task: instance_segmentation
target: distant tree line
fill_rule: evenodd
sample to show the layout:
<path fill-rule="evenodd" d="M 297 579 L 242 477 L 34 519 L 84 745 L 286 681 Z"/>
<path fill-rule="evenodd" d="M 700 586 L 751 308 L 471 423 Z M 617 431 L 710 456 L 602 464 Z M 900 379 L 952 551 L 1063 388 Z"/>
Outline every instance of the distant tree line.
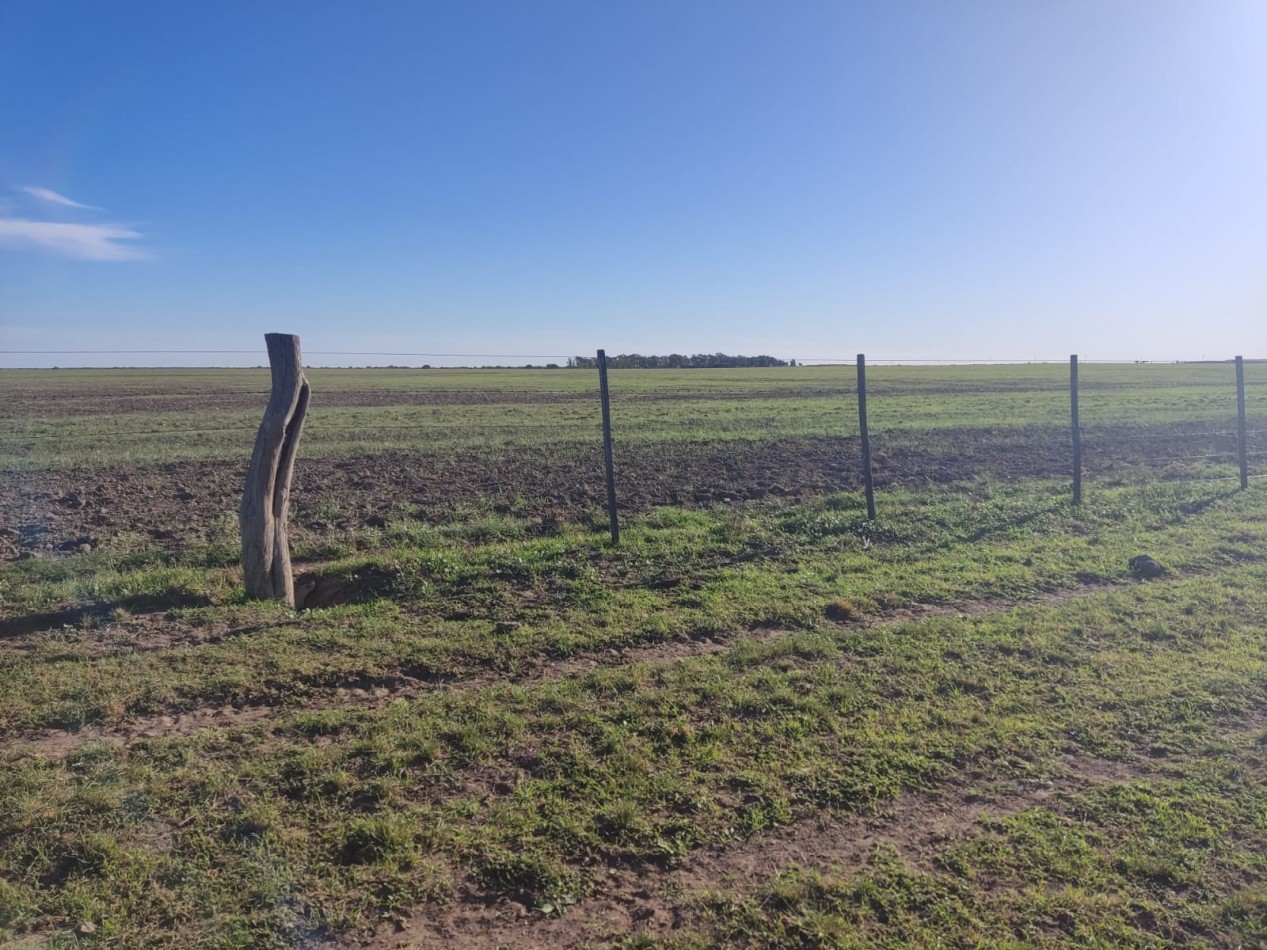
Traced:
<path fill-rule="evenodd" d="M 689 356 L 681 354 L 659 355 L 624 354 L 606 357 L 609 368 L 665 368 L 669 369 L 692 368 L 775 367 L 795 366 L 795 360 L 787 361 L 766 355 L 754 356 L 734 356 L 721 353 L 711 354 L 697 354 Z M 574 356 L 567 359 L 568 368 L 597 369 L 597 357 Z"/>

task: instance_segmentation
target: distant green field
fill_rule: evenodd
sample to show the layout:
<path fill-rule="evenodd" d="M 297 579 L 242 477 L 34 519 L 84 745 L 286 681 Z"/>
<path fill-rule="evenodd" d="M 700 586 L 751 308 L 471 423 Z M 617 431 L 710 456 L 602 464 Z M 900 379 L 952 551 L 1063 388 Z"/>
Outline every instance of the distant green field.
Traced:
<path fill-rule="evenodd" d="M 6 468 L 92 466 L 197 459 L 235 459 L 247 454 L 267 396 L 268 376 L 265 370 L 0 370 L 4 426 L 0 465 Z M 576 370 L 315 370 L 309 374 L 314 393 L 302 451 L 307 456 L 346 456 L 390 450 L 429 454 L 498 447 L 583 446 L 594 443 L 599 429 L 596 373 Z M 614 429 L 621 444 L 857 435 L 855 372 L 850 365 L 729 370 L 620 370 L 611 372 Z M 868 371 L 871 429 L 881 444 L 885 433 L 961 428 L 1062 427 L 1069 423 L 1068 368 L 1059 364 L 998 366 L 877 366 Z M 1085 428 L 1187 423 L 1226 433 L 1235 421 L 1235 394 L 1231 364 L 1085 365 L 1081 371 L 1081 412 Z M 1247 404 L 1254 429 L 1267 428 L 1267 363 L 1247 363 Z"/>

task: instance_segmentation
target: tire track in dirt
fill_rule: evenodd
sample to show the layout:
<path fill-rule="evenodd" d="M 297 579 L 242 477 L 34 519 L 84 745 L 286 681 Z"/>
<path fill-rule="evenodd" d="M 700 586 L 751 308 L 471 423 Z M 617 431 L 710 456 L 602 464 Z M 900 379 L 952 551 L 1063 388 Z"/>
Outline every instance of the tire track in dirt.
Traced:
<path fill-rule="evenodd" d="M 617 938 L 640 934 L 662 937 L 689 931 L 699 916 L 694 904 L 711 889 L 724 883 L 732 896 L 745 897 L 788 866 L 844 871 L 861 866 L 877 847 L 890 847 L 910 866 L 925 871 L 934 871 L 937 851 L 969 836 L 984 821 L 1005 818 L 1097 784 L 1128 781 L 1151 774 L 1149 766 L 1076 755 L 1062 755 L 1057 761 L 1060 771 L 1050 779 L 999 779 L 977 783 L 961 778 L 937 793 L 905 792 L 879 805 L 873 813 L 836 813 L 827 811 L 724 847 L 701 849 L 672 870 L 614 868 L 597 893 L 559 917 L 551 917 L 504 897 L 490 903 L 486 891 L 473 881 L 461 881 L 452 901 L 370 935 L 352 935 L 307 943 L 310 950 L 395 950 L 408 947 L 462 950 L 497 947 L 537 950 L 599 945 Z"/>
<path fill-rule="evenodd" d="M 551 950 L 605 945 L 630 935 L 686 936 L 704 921 L 698 902 L 721 884 L 730 897 L 745 899 L 789 866 L 844 873 L 861 866 L 876 848 L 889 848 L 912 869 L 937 872 L 937 853 L 970 837 L 985 822 L 1008 818 L 1038 806 L 1054 806 L 1095 787 L 1142 780 L 1175 778 L 1174 763 L 1139 750 L 1130 760 L 1112 760 L 1066 750 L 1049 763 L 1055 770 L 1038 772 L 1031 778 L 955 775 L 937 792 L 903 792 L 868 812 L 837 813 L 829 809 L 727 846 L 699 849 L 672 870 L 615 868 L 596 893 L 561 917 L 551 917 L 504 896 L 493 900 L 472 878 L 460 881 L 451 900 L 369 934 L 350 934 L 307 942 L 307 950 L 401 950 L 411 948 Z M 1222 741 L 1265 741 L 1267 706 L 1259 705 L 1234 716 L 1216 732 Z"/>
<path fill-rule="evenodd" d="M 696 638 L 685 638 L 623 648 L 611 648 L 564 659 L 534 657 L 525 661 L 519 671 L 510 676 L 479 672 L 453 679 L 412 677 L 404 674 L 371 677 L 362 672 L 348 674 L 348 685 L 314 688 L 296 702 L 264 703 L 240 706 L 208 705 L 131 719 L 112 725 L 91 725 L 77 730 L 38 729 L 0 742 L 0 755 L 21 749 L 27 754 L 60 759 L 91 741 L 123 743 L 162 737 L 187 736 L 207 729 L 249 727 L 292 713 L 337 710 L 367 710 L 437 691 L 467 692 L 499 685 L 528 686 L 580 677 L 609 668 L 639 664 L 665 666 L 691 659 L 726 653 L 742 639 L 768 644 L 809 631 L 774 628 L 757 628 L 747 631 Z M 1021 600 L 968 600 L 946 605 L 909 605 L 876 617 L 839 625 L 861 630 L 898 626 L 939 617 L 971 616 L 1056 605 L 1133 587 L 1137 580 L 1114 583 L 1094 584 L 1038 594 Z M 1196 576 L 1173 574 L 1169 583 Z"/>

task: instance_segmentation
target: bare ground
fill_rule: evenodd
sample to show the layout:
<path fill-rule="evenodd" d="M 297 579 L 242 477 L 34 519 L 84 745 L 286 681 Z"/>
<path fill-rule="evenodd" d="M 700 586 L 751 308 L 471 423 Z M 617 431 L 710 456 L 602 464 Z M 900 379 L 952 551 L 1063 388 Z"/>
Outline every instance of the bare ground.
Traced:
<path fill-rule="evenodd" d="M 296 468 L 292 499 L 297 538 L 383 524 L 392 517 L 449 522 L 455 505 L 472 505 L 531 518 L 585 519 L 600 511 L 606 500 L 600 447 L 590 452 L 574 449 L 463 452 L 436 456 L 395 453 L 347 458 L 301 458 Z M 216 539 L 232 540 L 246 463 L 182 462 L 82 470 L 12 471 L 0 478 L 0 558 L 84 553 L 125 534 L 175 549 Z M 759 499 L 800 500 L 861 487 L 859 446 L 853 437 L 823 437 L 617 445 L 617 480 L 621 509 L 632 513 L 663 505 L 704 506 Z M 987 475 L 1006 480 L 1061 477 L 1071 472 L 1067 430 L 1006 428 L 894 432 L 874 439 L 873 468 L 878 488 L 947 485 Z M 1087 431 L 1086 471 L 1093 477 L 1130 477 L 1133 468 L 1212 451 L 1231 452 L 1234 442 L 1183 425 Z"/>

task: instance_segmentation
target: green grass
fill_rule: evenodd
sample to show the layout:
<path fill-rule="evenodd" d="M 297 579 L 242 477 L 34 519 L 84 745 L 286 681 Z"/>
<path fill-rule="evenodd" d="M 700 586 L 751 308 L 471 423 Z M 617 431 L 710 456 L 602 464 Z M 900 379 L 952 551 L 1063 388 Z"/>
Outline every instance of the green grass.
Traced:
<path fill-rule="evenodd" d="M 43 726 L 78 726 L 212 703 L 250 704 L 304 702 L 315 688 L 416 678 L 453 678 L 491 671 L 508 676 L 541 659 L 768 627 L 813 630 L 831 627 L 829 604 L 847 602 L 858 616 L 879 616 L 905 605 L 1015 599 L 1129 578 L 1125 564 L 1141 544 L 1175 571 L 1202 574 L 1259 554 L 1267 544 L 1267 520 L 1250 506 L 1255 495 L 1181 484 L 1104 490 L 1075 512 L 1063 500 L 1059 486 L 983 486 L 975 493 L 889 495 L 883 524 L 867 522 L 855 496 L 840 495 L 793 507 L 751 506 L 696 512 L 665 509 L 627 524 L 622 548 L 612 551 L 602 535 L 575 528 L 550 538 L 512 537 L 523 525 L 503 518 L 432 531 L 406 522 L 383 529 L 378 549 L 322 568 L 361 589 L 367 602 L 287 619 L 274 608 L 242 603 L 232 568 L 198 568 L 194 552 L 157 566 L 136 554 L 22 562 L 0 568 L 0 605 L 15 613 L 56 612 L 66 618 L 55 630 L 28 638 L 32 650 L 0 667 L 0 732 Z M 114 649 L 84 635 L 131 611 L 173 606 L 161 624 L 167 637 L 199 643 L 197 649 L 135 651 L 125 635 Z"/>
<path fill-rule="evenodd" d="M 524 931 L 562 916 L 582 944 L 670 948 L 872 946 L 1257 946 L 1267 939 L 1267 494 L 1230 483 L 1134 478 L 1089 483 L 1084 506 L 1072 509 L 1064 481 L 963 479 L 949 487 L 884 491 L 880 521 L 868 521 L 857 494 L 648 510 L 626 519 L 620 548 L 609 545 L 602 522 L 459 504 L 426 521 L 391 511 L 375 526 L 297 531 L 295 555 L 352 591 L 354 603 L 297 613 L 243 598 L 231 528 L 208 524 L 203 542 L 165 548 L 122 531 L 103 538 L 94 553 L 0 564 L 0 945 L 289 948 L 449 917 L 450 926 L 506 900 L 525 908 Z M 760 419 L 765 440 L 850 411 L 839 368 L 736 373 L 616 374 L 630 414 L 717 440 Z M 1063 367 L 875 369 L 878 431 L 952 444 L 960 427 L 1023 426 L 1064 413 Z M 331 393 L 523 385 L 560 398 L 540 405 L 340 406 L 357 423 L 451 410 L 495 422 L 588 413 L 585 373 L 320 372 L 313 379 Z M 1221 420 L 1226 366 L 1088 368 L 1084 404 L 1105 419 Z M 259 386 L 255 370 L 165 376 L 94 373 L 105 409 L 113 398 L 168 400 L 163 411 L 134 413 L 145 425 L 187 425 L 172 395 Z M 682 920 L 678 930 L 631 934 L 582 923 L 592 908 L 634 899 L 656 893 Z M 783 834 L 849 835 L 865 821 L 873 843 L 810 862 L 777 850 Z M 70 418 L 103 439 L 91 465 L 120 458 L 108 432 L 133 413 Z M 169 438 L 143 450 L 166 463 L 230 449 Z M 54 392 L 67 376 L 5 374 L 0 390 Z M 1147 552 L 1169 568 L 1162 580 L 1134 581 L 1127 560 Z M 11 457 L 14 467 L 64 465 L 67 455 Z M 939 831 L 929 825 L 950 806 L 969 817 Z M 729 856 L 758 853 L 757 874 Z"/>
<path fill-rule="evenodd" d="M 1125 759 L 1163 747 L 1180 756 L 1194 753 L 1257 703 L 1266 683 L 1264 569 L 1256 566 L 1171 584 L 1148 585 L 1046 608 L 800 635 L 772 646 L 741 642 L 725 654 L 661 666 L 637 665 L 536 685 L 442 692 L 372 710 L 282 714 L 266 725 L 114 746 L 93 743 L 64 759 L 28 758 L 16 746 L 4 768 L 4 873 L 15 907 L 29 908 L 9 926 L 39 929 L 60 920 L 93 919 L 142 944 L 163 945 L 169 929 L 200 921 L 197 941 L 205 945 L 286 945 L 317 926 L 357 927 L 443 893 L 466 874 L 486 889 L 541 902 L 593 892 L 611 862 L 671 866 L 701 846 L 722 844 L 829 809 L 848 812 L 879 807 L 905 790 L 934 788 L 958 775 L 1051 775 L 1062 750 Z M 975 880 L 1008 871 L 1021 886 L 1069 880 L 1095 895 L 1189 867 L 1204 888 L 1179 895 L 1209 914 L 1229 896 L 1222 862 L 1262 869 L 1244 842 L 1183 818 L 1187 791 L 1169 777 L 1136 792 L 1146 817 L 1148 796 L 1168 795 L 1175 818 L 1159 814 L 1126 846 L 1096 811 L 1038 818 L 1033 832 L 1014 820 L 989 833 L 1019 837 L 1032 852 L 1051 823 L 1070 822 L 1091 841 L 1040 860 L 987 840 L 942 858 L 953 865 L 963 895 Z M 1224 803 L 1221 829 L 1262 836 L 1260 799 Z M 880 895 L 888 908 L 871 929 L 896 938 L 907 932 Z M 1201 862 L 1184 857 L 1198 836 Z M 1100 908 L 1119 927 L 1131 922 Z"/>

